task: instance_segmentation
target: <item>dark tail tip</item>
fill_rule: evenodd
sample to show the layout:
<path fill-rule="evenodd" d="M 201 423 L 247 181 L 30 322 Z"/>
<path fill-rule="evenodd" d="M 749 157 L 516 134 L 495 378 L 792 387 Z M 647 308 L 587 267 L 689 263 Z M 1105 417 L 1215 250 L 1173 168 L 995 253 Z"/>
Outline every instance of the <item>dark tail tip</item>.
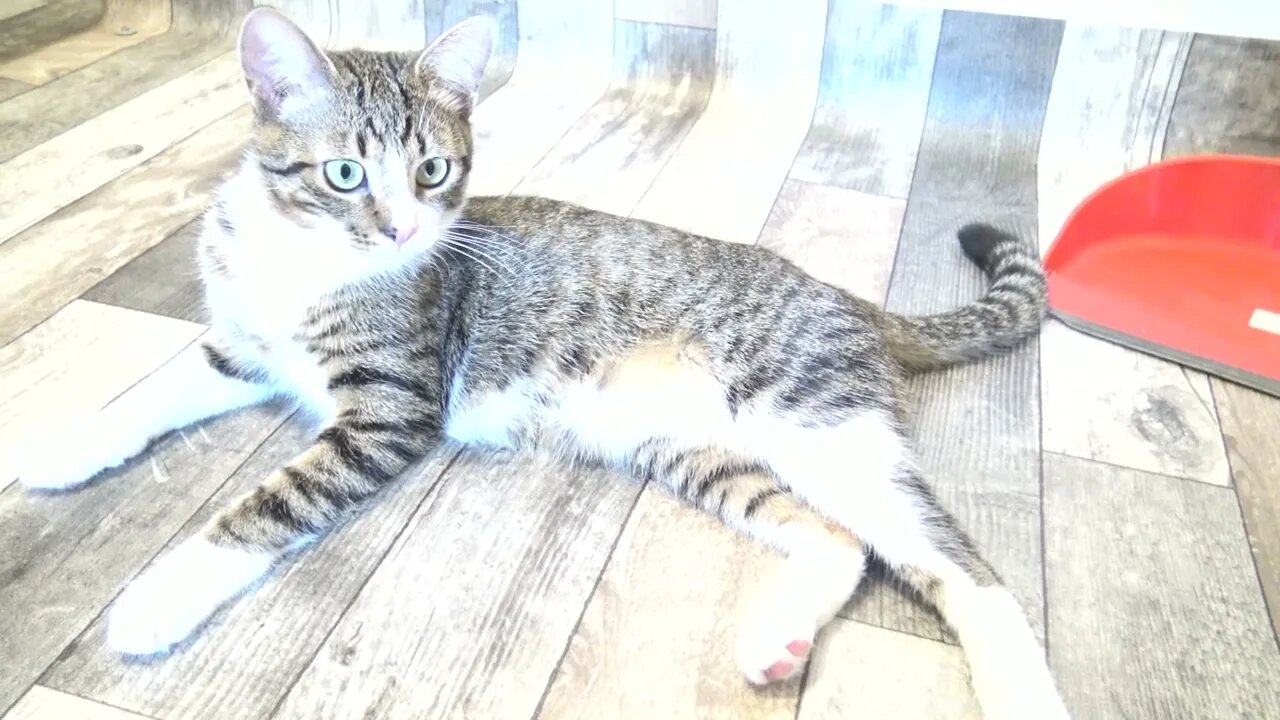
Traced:
<path fill-rule="evenodd" d="M 981 267 L 985 268 L 989 266 L 992 253 L 998 246 L 1008 243 L 1019 243 L 1018 239 L 1010 233 L 983 223 L 972 223 L 964 226 L 957 232 L 957 236 L 964 252 L 970 259 Z"/>

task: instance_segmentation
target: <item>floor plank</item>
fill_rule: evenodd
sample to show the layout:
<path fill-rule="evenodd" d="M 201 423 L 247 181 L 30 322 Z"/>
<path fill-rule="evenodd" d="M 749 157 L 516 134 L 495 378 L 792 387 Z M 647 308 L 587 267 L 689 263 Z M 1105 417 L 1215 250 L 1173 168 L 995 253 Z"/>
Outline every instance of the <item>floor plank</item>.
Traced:
<path fill-rule="evenodd" d="M 240 157 L 249 127 L 249 113 L 243 108 L 223 118 L 17 236 L 0 246 L 0 345 L 10 341 L 155 244 L 203 211 L 217 182 Z M 148 208 L 144 214 L 137 211 L 138 207 Z"/>
<path fill-rule="evenodd" d="M 454 1 L 441 3 L 424 3 L 425 20 L 427 36 L 433 39 L 455 24 L 473 15 L 484 14 L 493 18 L 498 25 L 499 32 L 480 87 L 480 96 L 485 99 L 510 79 L 517 57 L 520 40 L 518 29 L 518 14 L 515 2 L 493 2 L 489 0 L 471 0 L 463 2 Z"/>
<path fill-rule="evenodd" d="M 104 11 L 104 4 L 99 0 L 64 0 L 36 8 L 32 11 L 17 13 L 0 23 L 0 59 L 6 60 L 27 54 L 67 36 L 90 28 L 100 20 Z"/>
<path fill-rule="evenodd" d="M 986 286 L 985 278 L 961 253 L 954 234 L 961 223 L 978 219 L 1001 226 L 1034 243 L 1036 150 L 1062 31 L 1061 22 L 948 12 L 944 16 L 923 137 L 886 305 L 891 311 L 918 314 L 942 311 L 972 301 Z M 1038 343 L 1034 339 L 1014 352 L 989 360 L 915 378 L 910 384 L 912 432 L 922 465 L 944 507 L 952 511 L 1025 608 L 1037 634 L 1043 634 L 1043 579 L 1040 549 Z M 911 628 L 934 626 L 938 637 L 946 637 L 935 618 L 917 605 L 899 600 L 881 609 L 882 622 L 895 613 L 908 616 L 887 624 Z"/>
<path fill-rule="evenodd" d="M 840 718 L 893 718 L 897 720 L 980 720 L 982 716 L 968 683 L 968 668 L 960 648 L 838 618 L 830 626 L 815 651 L 797 720 L 836 720 Z"/>
<path fill-rule="evenodd" d="M 539 194 L 622 215 L 630 213 L 693 125 L 708 101 L 713 73 L 715 38 L 711 31 L 651 24 L 620 21 L 615 26 L 615 55 L 612 88 L 602 100 L 591 107 L 515 189 L 518 194 L 535 190 Z M 600 178 L 609 178 L 608 188 L 601 188 Z"/>
<path fill-rule="evenodd" d="M 0 394 L 0 463 L 7 465 L 14 460 L 29 435 L 54 431 L 67 417 L 82 416 L 95 412 L 195 339 L 204 330 L 201 326 L 91 302 L 75 301 L 18 340 L 0 348 L 0 377 L 4 380 Z M 17 468 L 4 467 L 0 469 L 0 490 L 15 479 Z"/>
<path fill-rule="evenodd" d="M 136 45 L 167 30 L 171 21 L 171 6 L 169 0 L 111 0 L 106 3 L 103 17 L 95 26 L 43 46 L 20 57 L 0 62 L 0 76 L 38 85 L 49 82 L 124 48 Z"/>
<path fill-rule="evenodd" d="M 262 408 L 214 421 L 201 431 L 175 434 L 126 467 L 76 492 L 61 494 L 32 494 L 16 483 L 0 493 L 0 545 L 9 549 L 0 560 L 0 602 L 8 611 L 0 616 L 0 645 L 7 650 L 0 658 L 0 708 L 14 701 L 98 615 L 129 578 L 133 577 L 160 548 L 283 420 L 286 413 L 277 408 Z"/>
<path fill-rule="evenodd" d="M 346 524 L 279 569 L 266 582 L 213 618 L 193 639 L 168 658 L 148 663 L 124 663 L 104 646 L 104 624 L 101 616 L 62 654 L 41 681 L 51 687 L 157 717 L 207 718 L 267 718 L 319 647 L 457 452 L 446 448 L 406 472 L 403 481 L 376 500 Z M 170 541 L 169 547 L 193 534 L 212 516 L 312 443 L 316 428 L 295 416 L 255 452 Z"/>
<path fill-rule="evenodd" d="M 132 713 L 40 686 L 33 686 L 9 712 L 4 715 L 2 720 L 149 720 L 143 716 Z"/>
<path fill-rule="evenodd" d="M 174 80 L 103 113 L 93 119 L 6 162 L 15 179 L 0 186 L 0 244 L 49 215 L 153 157 L 248 101 L 238 57 L 230 52 Z"/>
<path fill-rule="evenodd" d="M 717 238 L 748 243 L 756 240 L 810 124 L 817 94 L 826 3 L 815 0 L 784 4 L 755 1 L 726 3 L 718 9 L 716 80 L 707 108 L 635 210 L 635 216 Z"/>
<path fill-rule="evenodd" d="M 1142 473 L 1050 453 L 1045 456 L 1045 533 L 1049 604 L 1050 661 L 1068 706 L 1079 717 L 1166 718 L 1170 717 L 1221 718 L 1265 717 L 1280 706 L 1280 656 L 1257 585 L 1237 502 L 1230 490 Z"/>
<path fill-rule="evenodd" d="M 761 691 L 749 685 L 737 663 L 735 650 L 740 619 L 762 585 L 761 578 L 780 565 L 778 554 L 737 535 L 712 518 L 651 487 L 644 491 L 580 622 L 538 717 L 546 720 L 610 718 L 794 718 L 799 686 L 795 682 Z"/>
<path fill-rule="evenodd" d="M 1262 587 L 1270 612 L 1273 629 L 1280 633 L 1280 446 L 1276 442 L 1276 429 L 1280 427 L 1280 399 L 1251 389 L 1214 378 L 1212 387 L 1221 418 L 1222 428 L 1236 490 L 1241 506 L 1245 527 Z"/>
<path fill-rule="evenodd" d="M 15 16 L 43 7 L 47 4 L 47 0 L 9 0 L 0 11 L 0 22 Z"/>
<path fill-rule="evenodd" d="M 197 217 L 173 232 L 162 241 L 113 273 L 83 294 L 84 299 L 143 311 L 204 324 L 209 322 L 197 266 L 197 245 L 202 221 Z"/>
<path fill-rule="evenodd" d="M 566 473 L 562 467 L 530 457 L 486 459 L 467 452 L 446 474 L 438 489 L 417 513 L 281 706 L 277 718 L 349 717 L 365 713 L 382 719 L 456 716 L 530 718 L 602 568 L 619 527 L 632 506 L 641 486 L 601 473 Z"/>
<path fill-rule="evenodd" d="M 108 110 L 162 85 L 232 49 L 230 38 L 197 27 L 176 29 L 119 51 L 101 60 L 0 104 L 0 162 L 4 162 L 85 122 Z"/>
<path fill-rule="evenodd" d="M 29 84 L 6 78 L 0 78 L 0 102 L 21 94 L 29 90 L 33 87 Z"/>
<path fill-rule="evenodd" d="M 1280 39 L 1265 40 L 1197 34 L 1192 44 L 1166 139 L 1165 157 L 1174 157 L 1192 154 L 1224 152 L 1270 156 L 1280 156 L 1280 57 Z"/>
<path fill-rule="evenodd" d="M 618 0 L 615 4 L 615 15 L 619 19 L 712 29 L 716 28 L 717 0 L 687 0 L 683 2 L 679 0 Z"/>
<path fill-rule="evenodd" d="M 943 11 L 872 4 L 829 3 L 820 89 L 813 121 L 792 169 L 791 178 L 829 184 L 873 194 L 905 198 L 910 187 L 923 129 Z"/>

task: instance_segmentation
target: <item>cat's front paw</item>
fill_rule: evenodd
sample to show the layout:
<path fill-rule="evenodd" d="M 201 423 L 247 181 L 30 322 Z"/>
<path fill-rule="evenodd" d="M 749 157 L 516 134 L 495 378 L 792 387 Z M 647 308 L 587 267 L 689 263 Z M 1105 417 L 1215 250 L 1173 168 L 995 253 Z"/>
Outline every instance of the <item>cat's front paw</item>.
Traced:
<path fill-rule="evenodd" d="M 41 436 L 20 444 L 19 455 L 15 469 L 17 479 L 28 488 L 40 490 L 65 490 L 84 484 L 102 472 L 118 467 L 143 449 L 140 443 L 128 433 L 131 428 L 116 426 L 102 421 L 94 420 L 59 431 L 46 431 Z"/>
<path fill-rule="evenodd" d="M 217 546 L 199 537 L 188 540 L 164 556 L 129 584 L 111 609 L 107 625 L 107 643 L 113 650 L 130 655 L 150 655 L 166 652 L 185 639 L 211 615 L 269 570 L 274 558 L 269 554 Z"/>

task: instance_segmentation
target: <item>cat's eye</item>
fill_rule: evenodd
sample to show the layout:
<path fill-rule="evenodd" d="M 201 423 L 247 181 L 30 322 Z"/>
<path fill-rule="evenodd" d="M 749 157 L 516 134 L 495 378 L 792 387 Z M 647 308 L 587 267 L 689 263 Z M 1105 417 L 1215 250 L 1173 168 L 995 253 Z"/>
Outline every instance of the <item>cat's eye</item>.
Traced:
<path fill-rule="evenodd" d="M 418 168 L 415 175 L 415 181 L 421 187 L 430 189 L 440 186 L 448 175 L 450 168 L 449 160 L 439 157 L 434 157 L 423 162 Z"/>
<path fill-rule="evenodd" d="M 348 192 L 358 188 L 364 183 L 364 168 L 355 161 L 344 159 L 326 161 L 323 169 L 327 181 L 334 189 L 343 192 Z"/>

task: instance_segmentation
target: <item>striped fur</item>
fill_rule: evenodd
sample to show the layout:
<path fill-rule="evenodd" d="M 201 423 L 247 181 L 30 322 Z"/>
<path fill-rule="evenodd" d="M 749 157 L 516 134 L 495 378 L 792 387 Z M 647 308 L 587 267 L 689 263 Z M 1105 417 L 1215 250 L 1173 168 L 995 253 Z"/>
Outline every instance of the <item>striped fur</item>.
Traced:
<path fill-rule="evenodd" d="M 447 438 L 473 445 L 548 450 L 569 461 L 610 465 L 654 482 L 791 558 L 743 629 L 740 654 L 745 676 L 756 684 L 782 680 L 801 671 L 817 634 L 855 590 L 871 555 L 940 609 L 969 651 L 975 691 L 989 718 L 1067 717 L 1022 611 L 931 491 L 913 461 L 899 401 L 904 374 L 1009 349 L 1036 332 L 1044 313 L 1044 278 L 1025 242 L 988 226 L 970 225 L 958 234 L 962 248 L 992 279 L 988 293 L 972 305 L 928 318 L 899 317 L 814 278 L 768 249 L 712 240 L 656 224 L 535 197 L 465 197 L 473 150 L 468 117 L 491 41 L 486 21 L 461 23 L 421 54 L 322 51 L 278 12 L 258 8 L 246 20 L 240 47 L 258 118 L 246 161 L 221 190 L 205 221 L 199 259 L 215 338 L 202 352 L 208 363 L 102 421 L 145 428 L 149 438 L 176 425 L 278 394 L 296 397 L 322 425 L 314 444 L 214 518 L 202 533 L 156 564 L 122 595 L 109 623 L 109 642 L 126 652 L 153 652 L 178 642 L 285 553 L 328 531 Z M 325 179 L 325 163 L 338 158 L 361 162 L 368 183 L 344 192 Z M 414 174 L 428 158 L 447 158 L 452 173 L 439 185 L 424 187 Z M 182 406 L 192 395 L 229 402 Z"/>

